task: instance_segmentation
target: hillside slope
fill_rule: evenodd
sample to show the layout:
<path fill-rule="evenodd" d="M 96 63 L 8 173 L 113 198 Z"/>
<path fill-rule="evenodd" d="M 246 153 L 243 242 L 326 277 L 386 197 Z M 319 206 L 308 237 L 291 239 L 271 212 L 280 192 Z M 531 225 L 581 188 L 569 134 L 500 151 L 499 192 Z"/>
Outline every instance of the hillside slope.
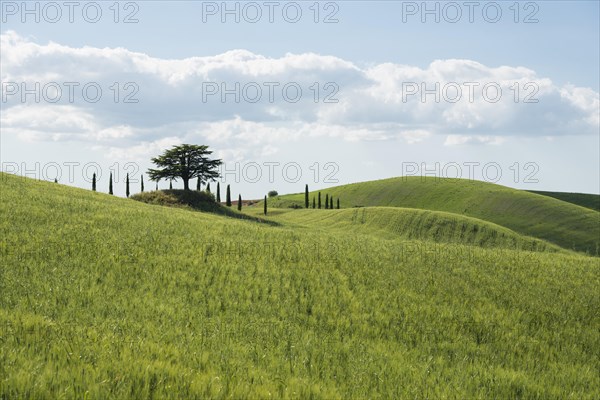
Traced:
<path fill-rule="evenodd" d="M 451 244 L 387 239 L 340 230 L 296 229 L 296 224 L 277 226 L 189 210 L 152 205 L 70 187 L 0 174 L 0 394 L 0 398 L 324 398 L 594 398 L 599 391 L 600 300 L 598 296 L 600 267 L 597 258 L 582 255 L 488 249 Z"/>
<path fill-rule="evenodd" d="M 559 192 L 537 191 L 529 191 L 532 193 L 538 194 L 551 197 L 567 202 L 584 207 L 600 212 L 600 195 L 593 194 L 575 193 Z"/>
<path fill-rule="evenodd" d="M 326 194 L 341 199 L 341 207 L 372 206 L 415 208 L 460 214 L 488 221 L 508 228 L 518 233 L 548 241 L 566 249 L 595 254 L 600 250 L 600 213 L 589 209 L 552 198 L 485 182 L 466 180 L 412 177 L 395 178 L 344 185 L 321 191 L 324 200 Z M 296 194 L 270 199 L 270 207 L 288 207 L 293 204 L 304 205 L 304 194 Z M 316 197 L 317 193 L 310 193 L 311 198 Z"/>
<path fill-rule="evenodd" d="M 332 210 L 280 209 L 271 210 L 268 218 L 286 225 L 338 233 L 343 232 L 347 233 L 373 235 L 387 239 L 401 239 L 472 245 L 489 248 L 499 248 L 538 251 L 565 252 L 562 248 L 539 239 L 523 236 L 507 228 L 485 221 L 461 215 L 443 212 L 395 207 L 365 207 L 361 208 Z M 262 216 L 262 209 L 254 207 L 246 209 L 249 214 Z"/>

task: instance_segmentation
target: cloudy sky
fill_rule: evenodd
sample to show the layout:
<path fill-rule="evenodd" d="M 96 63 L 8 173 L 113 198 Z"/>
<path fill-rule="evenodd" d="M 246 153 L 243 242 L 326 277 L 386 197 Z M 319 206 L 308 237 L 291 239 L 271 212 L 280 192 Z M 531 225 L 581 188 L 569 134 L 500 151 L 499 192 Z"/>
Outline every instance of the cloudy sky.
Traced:
<path fill-rule="evenodd" d="M 58 174 L 62 183 L 86 188 L 93 171 L 101 174 L 99 190 L 107 189 L 110 170 L 121 183 L 128 171 L 134 179 L 150 167 L 150 158 L 176 143 L 208 144 L 224 162 L 224 182 L 246 198 L 257 198 L 273 188 L 281 193 L 301 192 L 306 182 L 313 188 L 404 175 L 431 175 L 483 180 L 523 189 L 600 193 L 599 7 L 597 1 L 545 2 L 403 2 L 399 1 L 281 2 L 41 2 L 1 1 L 0 42 L 2 96 L 0 159 L 4 171 L 51 180 Z M 124 196 L 124 184 L 116 184 L 116 194 Z"/>

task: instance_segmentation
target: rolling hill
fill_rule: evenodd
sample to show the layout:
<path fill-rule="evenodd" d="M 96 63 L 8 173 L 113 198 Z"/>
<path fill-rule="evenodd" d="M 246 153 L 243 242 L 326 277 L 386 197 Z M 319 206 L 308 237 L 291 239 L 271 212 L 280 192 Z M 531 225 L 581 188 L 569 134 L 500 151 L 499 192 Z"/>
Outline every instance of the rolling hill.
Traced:
<path fill-rule="evenodd" d="M 599 391 L 600 303 L 598 258 L 570 252 L 520 251 L 423 240 L 390 237 L 397 223 L 412 229 L 431 218 L 451 221 L 454 215 L 383 209 L 368 210 L 356 216 L 366 228 L 360 233 L 351 210 L 335 212 L 271 212 L 279 226 L 217 213 L 155 205 L 0 173 L 0 398 L 361 398 L 564 398 L 593 399 Z M 439 232 L 441 238 L 459 239 L 462 223 L 493 229 L 484 222 L 458 219 Z M 511 232 L 494 227 L 512 241 Z M 471 241 L 489 237 L 480 232 Z M 423 237 L 430 237 L 432 230 L 424 228 Z"/>
<path fill-rule="evenodd" d="M 362 208 L 317 211 L 310 209 L 275 209 L 269 215 L 268 219 L 290 226 L 299 227 L 315 230 L 371 235 L 391 240 L 400 239 L 426 241 L 441 243 L 451 243 L 492 248 L 499 248 L 535 251 L 566 252 L 562 248 L 539 239 L 523 236 L 501 226 L 478 219 L 456 214 L 434 211 L 393 207 L 366 207 Z M 248 212 L 262 217 L 262 208 L 252 207 Z"/>
<path fill-rule="evenodd" d="M 556 192 L 540 191 L 529 191 L 532 193 L 543 195 L 551 197 L 567 202 L 571 203 L 597 211 L 600 211 L 600 195 L 579 193 Z"/>
<path fill-rule="evenodd" d="M 520 234 L 537 238 L 556 244 L 566 249 L 597 254 L 600 248 L 600 213 L 595 211 L 553 198 L 489 183 L 469 180 L 413 177 L 401 177 L 351 184 L 321 190 L 324 199 L 325 194 L 341 199 L 341 208 L 366 206 L 414 208 L 446 212 L 463 215 L 487 221 L 510 229 Z M 270 199 L 270 206 L 287 208 L 292 205 L 304 205 L 304 193 Z M 317 193 L 310 193 L 311 201 Z"/>

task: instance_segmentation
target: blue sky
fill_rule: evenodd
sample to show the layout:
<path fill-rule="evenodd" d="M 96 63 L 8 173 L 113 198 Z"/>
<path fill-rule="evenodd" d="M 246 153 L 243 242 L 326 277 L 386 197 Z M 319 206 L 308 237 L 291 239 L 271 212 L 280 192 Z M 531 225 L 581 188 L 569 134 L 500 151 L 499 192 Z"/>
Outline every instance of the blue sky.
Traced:
<path fill-rule="evenodd" d="M 600 193 L 598 105 L 599 79 L 599 2 L 474 2 L 472 23 L 466 2 L 427 2 L 428 9 L 439 10 L 439 23 L 433 14 L 422 15 L 422 2 L 380 1 L 300 2 L 274 2 L 273 23 L 269 22 L 266 2 L 227 2 L 227 7 L 239 9 L 239 24 L 230 13 L 222 23 L 222 2 L 119 2 L 119 23 L 115 23 L 115 2 L 98 2 L 102 15 L 97 23 L 87 22 L 80 11 L 85 5 L 93 18 L 96 5 L 81 1 L 70 24 L 66 7 L 57 1 L 63 16 L 53 24 L 54 10 L 39 2 L 40 22 L 30 13 L 22 23 L 21 2 L 2 2 L 2 107 L 0 153 L 3 170 L 49 178 L 58 167 L 62 182 L 87 188 L 85 163 L 97 163 L 107 181 L 108 170 L 116 171 L 121 182 L 126 171 L 136 174 L 150 167 L 149 158 L 172 144 L 187 142 L 209 144 L 232 171 L 226 177 L 234 192 L 253 199 L 274 188 L 281 193 L 301 191 L 305 182 L 315 188 L 426 171 L 439 176 L 473 178 L 525 189 Z M 43 97 L 39 103 L 16 91 L 24 81 L 29 86 L 58 83 L 64 94 L 55 104 Z M 66 101 L 64 82 L 96 83 L 104 92 L 97 104 L 86 101 L 76 89 L 74 102 Z M 251 90 L 237 102 L 234 95 L 206 95 L 210 88 L 234 88 L 236 83 Z M 299 102 L 289 102 L 278 88 L 293 83 L 303 91 Z M 503 90 L 497 103 L 484 98 L 480 88 L 488 83 Z M 467 101 L 467 82 L 477 82 L 474 101 Z M 273 101 L 266 100 L 267 82 L 277 83 Z M 259 102 L 247 101 L 256 86 L 263 91 Z M 258 8 L 263 16 L 257 23 L 247 22 Z M 422 84 L 442 95 L 422 95 Z M 290 23 L 284 16 L 292 20 L 298 7 L 303 13 L 298 22 Z M 135 90 L 135 103 L 125 103 L 122 98 Z M 113 82 L 119 83 L 119 102 L 114 102 Z M 137 23 L 124 24 L 123 19 L 131 12 Z M 464 97 L 453 101 L 457 83 Z M 73 179 L 67 179 L 68 163 L 72 166 Z M 329 13 L 336 23 L 322 22 Z M 258 165 L 262 179 L 253 179 Z M 324 102 L 328 93 L 336 103 Z M 536 103 L 524 102 L 528 94 Z M 313 102 L 318 87 L 318 103 Z M 34 10 L 36 2 L 26 3 Z"/>

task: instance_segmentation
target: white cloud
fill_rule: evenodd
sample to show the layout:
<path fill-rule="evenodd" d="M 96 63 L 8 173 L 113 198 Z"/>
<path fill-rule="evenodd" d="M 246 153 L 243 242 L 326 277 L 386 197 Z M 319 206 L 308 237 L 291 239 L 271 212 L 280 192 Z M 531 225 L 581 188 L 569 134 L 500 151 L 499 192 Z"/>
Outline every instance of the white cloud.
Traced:
<path fill-rule="evenodd" d="M 580 88 L 569 85 L 560 90 L 561 97 L 565 98 L 572 104 L 582 110 L 586 115 L 586 122 L 592 126 L 600 126 L 600 98 L 598 93 L 588 88 Z"/>
<path fill-rule="evenodd" d="M 597 134 L 600 125 L 598 93 L 591 89 L 571 86 L 559 87 L 549 79 L 537 76 L 536 71 L 520 66 L 490 67 L 472 60 L 435 60 L 427 68 L 387 63 L 362 68 L 338 57 L 313 54 L 286 54 L 279 58 L 270 58 L 240 49 L 213 56 L 181 59 L 161 59 L 120 48 L 73 48 L 55 43 L 39 44 L 10 30 L 0 36 L 4 103 L 2 117 L 3 134 L 12 134 L 29 141 L 77 141 L 90 142 L 107 149 L 106 155 L 121 156 L 120 149 L 127 149 L 127 155 L 145 157 L 166 143 L 203 138 L 213 143 L 236 149 L 232 157 L 243 157 L 249 154 L 276 154 L 280 143 L 299 140 L 304 137 L 328 136 L 351 141 L 379 141 L 399 139 L 411 144 L 425 141 L 433 135 L 447 135 L 445 145 L 476 144 L 501 144 L 504 137 L 513 135 L 551 137 L 576 134 Z M 63 95 L 55 105 L 45 101 L 22 104 L 20 95 L 6 93 L 6 83 L 27 84 L 57 82 L 64 88 Z M 227 94 L 224 103 L 219 95 L 207 96 L 204 85 L 211 82 L 224 83 L 231 90 L 238 81 L 241 91 L 245 84 L 249 90 L 259 85 L 264 95 L 255 103 L 244 101 L 243 90 L 239 101 Z M 94 104 L 84 100 L 81 91 L 83 84 L 96 81 L 103 91 L 101 100 Z M 281 90 L 287 82 L 301 86 L 304 96 L 297 102 L 286 101 Z M 489 94 L 499 86 L 503 93 L 498 102 L 486 101 L 482 88 L 491 83 Z M 139 103 L 124 103 L 124 97 L 135 90 L 123 86 L 128 82 L 134 82 L 139 90 L 134 96 Z M 79 82 L 73 103 L 69 101 L 64 82 Z M 439 87 L 438 102 L 435 94 L 429 94 L 421 101 L 421 85 L 428 89 Z M 269 82 L 276 82 L 274 101 L 270 101 Z M 456 102 L 448 101 L 455 96 L 457 87 L 461 90 L 462 98 Z M 119 101 L 115 101 L 114 81 L 119 83 Z M 537 103 L 523 103 L 526 96 L 538 99 Z M 327 95 L 338 102 L 324 103 Z M 410 94 L 409 90 L 417 88 L 419 93 Z M 515 88 L 519 88 L 517 103 Z M 313 99 L 318 88 L 317 102 Z"/>
<path fill-rule="evenodd" d="M 98 146 L 93 149 L 105 151 L 107 159 L 133 161 L 145 161 L 155 156 L 166 148 L 176 145 L 178 145 L 182 143 L 180 139 L 176 137 L 167 137 L 151 142 L 145 142 L 125 148 L 106 146 Z"/>
<path fill-rule="evenodd" d="M 401 131 L 400 136 L 409 144 L 411 144 L 421 142 L 427 138 L 431 136 L 431 133 L 425 130 L 419 129 L 415 130 L 411 130 Z"/>
<path fill-rule="evenodd" d="M 505 139 L 504 137 L 496 136 L 484 136 L 476 135 L 478 136 L 460 135 L 448 135 L 444 143 L 445 146 L 468 145 L 480 145 L 484 144 L 497 145 L 504 143 Z"/>

